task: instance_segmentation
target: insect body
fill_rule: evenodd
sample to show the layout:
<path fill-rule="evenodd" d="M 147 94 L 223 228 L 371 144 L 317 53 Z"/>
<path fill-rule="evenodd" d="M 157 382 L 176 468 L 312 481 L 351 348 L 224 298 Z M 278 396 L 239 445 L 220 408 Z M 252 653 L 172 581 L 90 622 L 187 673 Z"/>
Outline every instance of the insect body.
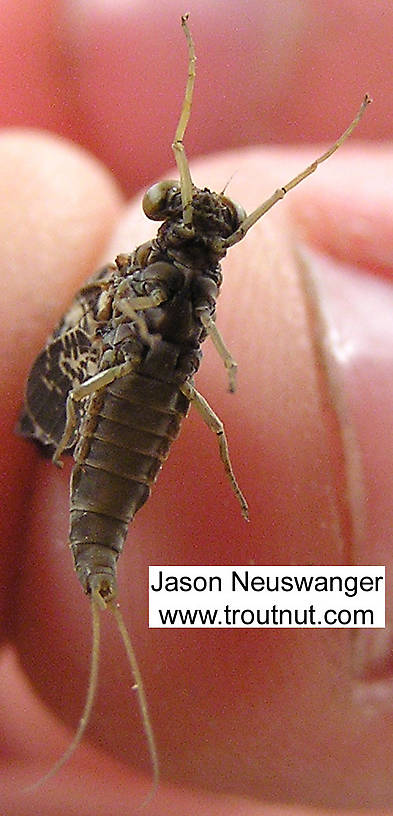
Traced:
<path fill-rule="evenodd" d="M 180 181 L 166 181 L 153 185 L 143 198 L 143 208 L 147 217 L 163 222 L 155 239 L 118 258 L 81 289 L 69 310 L 35 362 L 28 379 L 25 404 L 20 423 L 21 433 L 54 450 L 54 462 L 65 452 L 72 453 L 75 461 L 71 479 L 70 520 L 70 543 L 77 575 L 86 593 L 91 595 L 95 633 L 92 673 L 95 677 L 98 654 L 97 607 L 110 607 L 115 612 L 136 677 L 144 720 L 157 780 L 158 765 L 142 684 L 116 605 L 116 566 L 131 520 L 146 499 L 191 402 L 195 405 L 218 439 L 221 458 L 246 520 L 249 509 L 233 474 L 223 424 L 195 388 L 192 378 L 200 364 L 202 342 L 209 334 L 228 370 L 230 391 L 235 389 L 236 365 L 215 325 L 215 309 L 222 279 L 219 263 L 231 246 L 241 240 L 256 221 L 342 144 L 354 129 L 370 99 L 366 96 L 353 123 L 331 148 L 247 217 L 244 210 L 224 195 L 194 187 L 182 142 L 190 114 L 195 74 L 195 55 L 186 15 L 181 19 L 189 48 L 189 73 L 183 106 L 173 145 Z M 93 697 L 92 681 L 88 700 L 74 743 L 57 765 L 63 764 L 81 737 L 87 721 Z"/>
<path fill-rule="evenodd" d="M 187 412 L 190 400 L 195 402 L 222 439 L 221 446 L 224 462 L 246 517 L 247 505 L 236 483 L 228 457 L 224 430 L 192 384 L 192 377 L 199 365 L 201 344 L 209 330 L 216 332 L 213 320 L 221 279 L 216 242 L 233 234 L 239 225 L 238 211 L 230 201 L 208 191 L 195 191 L 192 235 L 183 225 L 180 187 L 177 182 L 163 182 L 146 193 L 144 204 L 150 215 L 167 215 L 156 239 L 127 256 L 118 256 L 115 266 L 106 268 L 99 279 L 77 295 L 77 303 L 82 309 L 82 317 L 76 326 L 67 327 L 78 310 L 75 304 L 33 367 L 28 383 L 25 413 L 20 425 L 26 434 L 33 423 L 33 434 L 42 442 L 55 446 L 55 460 L 65 450 L 72 448 L 75 463 L 72 475 L 70 541 L 78 576 L 86 593 L 97 592 L 106 601 L 116 595 L 115 568 L 132 518 L 148 497 L 150 489 Z"/>

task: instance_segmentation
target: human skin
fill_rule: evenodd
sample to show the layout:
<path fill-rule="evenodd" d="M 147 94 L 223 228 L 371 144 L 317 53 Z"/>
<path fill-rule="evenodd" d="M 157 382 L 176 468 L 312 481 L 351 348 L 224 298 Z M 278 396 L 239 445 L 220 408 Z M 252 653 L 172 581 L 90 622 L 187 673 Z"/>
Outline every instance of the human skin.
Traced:
<path fill-rule="evenodd" d="M 148 504 L 135 521 L 120 567 L 120 601 L 132 631 L 146 685 L 165 780 L 170 780 L 150 806 L 150 812 L 267 813 L 266 801 L 292 801 L 292 813 L 299 813 L 303 804 L 388 806 L 391 801 L 391 676 L 389 632 L 352 641 L 349 632 L 220 632 L 148 631 L 146 620 L 146 568 L 149 563 L 389 563 L 389 531 L 392 491 L 389 377 L 392 368 L 390 315 L 392 152 L 388 149 L 347 147 L 263 220 L 225 262 L 223 294 L 219 302 L 219 325 L 239 364 L 239 387 L 236 395 L 227 395 L 225 374 L 214 352 L 208 349 L 197 385 L 225 420 L 237 475 L 250 503 L 251 523 L 246 528 L 221 470 L 214 442 L 196 415 L 189 418 Z M 126 668 L 118 675 L 121 648 L 111 626 L 106 625 L 99 697 L 89 732 L 92 743 L 55 780 L 29 798 L 17 792 L 47 770 L 49 750 L 55 758 L 67 743 L 59 721 L 75 726 L 82 706 L 89 652 L 88 603 L 75 580 L 66 546 L 68 469 L 58 472 L 26 442 L 12 435 L 25 377 L 35 355 L 78 286 L 101 260 L 148 238 L 138 204 L 124 214 L 120 195 L 111 177 L 87 157 L 47 137 L 24 133 L 4 136 L 0 144 L 2 278 L 6 287 L 2 319 L 2 418 L 3 530 L 2 567 L 3 641 L 14 644 L 34 689 L 58 714 L 55 722 L 33 705 L 8 657 L 3 661 L 3 812 L 10 814 L 93 812 L 132 812 L 148 787 L 149 772 L 144 740 Z M 228 192 L 250 209 L 306 163 L 302 153 L 260 151 L 209 160 L 192 171 L 197 182 L 219 189 L 237 167 Z M 325 330 L 325 311 L 329 308 L 329 326 L 352 338 L 352 356 L 344 359 L 336 335 Z M 359 497 L 358 454 L 366 495 Z M 355 446 L 342 432 L 349 425 L 357 439 Z M 348 301 L 356 319 L 348 322 Z"/>

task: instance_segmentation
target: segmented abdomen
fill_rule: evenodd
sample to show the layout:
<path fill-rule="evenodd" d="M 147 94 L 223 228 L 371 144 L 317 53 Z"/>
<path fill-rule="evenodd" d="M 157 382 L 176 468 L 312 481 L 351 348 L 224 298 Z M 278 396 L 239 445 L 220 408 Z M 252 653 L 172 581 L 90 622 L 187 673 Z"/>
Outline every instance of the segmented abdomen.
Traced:
<path fill-rule="evenodd" d="M 136 372 L 119 379 L 90 398 L 90 405 L 80 430 L 79 442 L 74 454 L 75 462 L 71 483 L 71 506 L 70 541 L 78 576 L 86 592 L 91 589 L 91 576 L 113 576 L 113 585 L 117 559 L 122 550 L 128 527 L 135 514 L 148 498 L 150 490 L 167 455 L 171 444 L 179 432 L 181 421 L 187 413 L 189 402 L 179 389 L 179 384 L 168 380 L 168 372 L 162 371 L 163 380 L 152 376 L 148 365 L 141 364 Z"/>

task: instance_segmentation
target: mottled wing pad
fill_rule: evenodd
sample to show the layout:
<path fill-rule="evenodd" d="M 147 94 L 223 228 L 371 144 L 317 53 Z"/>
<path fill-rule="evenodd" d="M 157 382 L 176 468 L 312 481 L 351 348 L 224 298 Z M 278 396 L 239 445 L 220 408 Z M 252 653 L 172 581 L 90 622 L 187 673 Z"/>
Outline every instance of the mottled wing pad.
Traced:
<path fill-rule="evenodd" d="M 98 322 L 96 318 L 99 301 L 106 284 L 113 274 L 113 264 L 97 272 L 94 279 L 79 291 L 42 352 L 38 356 L 30 372 L 27 383 L 24 407 L 17 428 L 17 432 L 36 441 L 41 445 L 46 447 L 46 452 L 52 454 L 62 438 L 66 422 L 66 404 L 68 393 L 72 388 L 97 372 L 100 354 L 99 346 L 93 343 L 96 333 Z M 78 429 L 83 413 L 84 405 L 83 401 L 75 407 Z M 68 452 L 72 452 L 76 439 L 75 433 L 67 446 Z"/>
<path fill-rule="evenodd" d="M 27 383 L 24 409 L 20 419 L 18 430 L 22 435 L 33 438 L 45 446 L 49 445 L 55 448 L 62 438 L 66 421 L 66 403 L 68 393 L 73 386 L 87 377 L 90 358 L 91 343 L 89 338 L 80 328 L 69 330 L 48 344 L 37 358 L 31 370 Z M 71 439 L 69 445 L 71 449 L 75 443 L 75 439 Z"/>

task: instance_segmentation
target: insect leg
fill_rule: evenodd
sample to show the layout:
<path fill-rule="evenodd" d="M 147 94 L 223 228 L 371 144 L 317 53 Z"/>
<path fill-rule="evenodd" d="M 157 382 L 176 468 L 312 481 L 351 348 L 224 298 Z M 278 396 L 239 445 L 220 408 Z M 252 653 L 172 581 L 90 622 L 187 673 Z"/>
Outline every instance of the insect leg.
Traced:
<path fill-rule="evenodd" d="M 115 306 L 127 316 L 134 320 L 138 318 L 137 311 L 141 310 L 145 310 L 156 307 L 169 298 L 168 297 L 167 292 L 162 288 L 158 287 L 149 295 L 145 296 L 125 297 L 122 284 L 118 287 L 114 300 Z M 124 281 L 124 290 L 128 286 L 127 281 Z"/>
<path fill-rule="evenodd" d="M 363 115 L 368 105 L 373 100 L 367 93 L 364 98 L 357 114 L 349 126 L 329 149 L 316 159 L 301 172 L 282 187 L 277 189 L 272 195 L 247 217 L 244 220 L 239 227 L 232 235 L 225 239 L 220 240 L 220 247 L 227 248 L 242 240 L 245 235 L 252 226 L 270 209 L 280 200 L 284 197 L 287 192 L 295 187 L 316 170 L 319 165 L 330 157 L 344 142 L 353 132 Z"/>
<path fill-rule="evenodd" d="M 229 391 L 233 393 L 236 389 L 236 381 L 237 365 L 226 345 L 214 321 L 211 317 L 208 311 L 200 311 L 198 315 L 206 331 L 210 337 L 228 372 L 229 382 Z"/>
<path fill-rule="evenodd" d="M 144 296 L 126 297 L 126 292 L 128 287 L 128 283 L 125 279 L 118 287 L 114 299 L 114 303 L 117 309 L 130 319 L 134 321 L 138 328 L 140 336 L 143 342 L 150 346 L 151 344 L 151 337 L 143 315 L 139 315 L 137 311 L 143 311 L 158 306 L 168 298 L 167 292 L 162 287 L 157 287 L 150 295 Z"/>
<path fill-rule="evenodd" d="M 241 511 L 245 520 L 249 521 L 248 506 L 246 500 L 238 485 L 232 466 L 230 459 L 227 439 L 222 421 L 219 418 L 214 412 L 206 400 L 195 388 L 190 382 L 186 382 L 180 386 L 180 390 L 195 406 L 210 429 L 216 434 L 218 442 L 220 454 L 226 473 L 230 481 L 233 490 L 241 506 Z"/>
<path fill-rule="evenodd" d="M 189 15 L 185 14 L 181 19 L 182 26 L 187 40 L 189 54 L 188 75 L 184 99 L 180 117 L 172 146 L 180 178 L 180 183 L 183 212 L 183 220 L 185 225 L 192 227 L 192 203 L 193 185 L 183 142 L 184 136 L 191 113 L 192 98 L 195 80 L 195 67 L 196 59 L 194 45 L 187 23 Z"/>
<path fill-rule="evenodd" d="M 91 395 L 105 387 L 114 381 L 130 373 L 139 363 L 139 359 L 130 360 L 118 365 L 107 369 L 93 376 L 70 391 L 67 398 L 66 409 L 66 426 L 61 440 L 53 456 L 53 462 L 58 463 L 59 459 L 67 445 L 73 433 L 76 426 L 76 416 L 74 407 L 74 403 L 80 401 L 86 397 Z"/>

